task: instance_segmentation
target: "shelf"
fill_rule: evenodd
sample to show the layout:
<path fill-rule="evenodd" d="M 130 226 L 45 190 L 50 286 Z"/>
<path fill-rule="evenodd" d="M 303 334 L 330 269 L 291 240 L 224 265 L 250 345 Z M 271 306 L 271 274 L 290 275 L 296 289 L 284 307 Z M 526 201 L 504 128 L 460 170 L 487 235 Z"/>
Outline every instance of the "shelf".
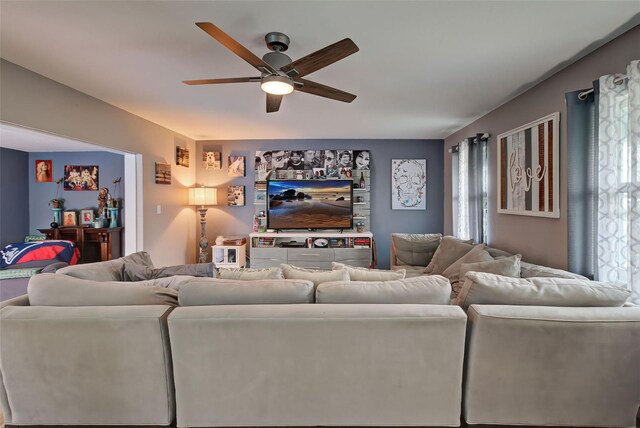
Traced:
<path fill-rule="evenodd" d="M 365 205 L 368 203 L 366 202 L 354 202 L 353 205 Z"/>
<path fill-rule="evenodd" d="M 364 220 L 368 218 L 364 216 L 363 216 L 354 216 L 353 219 L 356 220 Z"/>
<path fill-rule="evenodd" d="M 369 190 L 370 189 L 362 188 L 354 188 L 353 191 L 356 192 L 365 192 Z"/>

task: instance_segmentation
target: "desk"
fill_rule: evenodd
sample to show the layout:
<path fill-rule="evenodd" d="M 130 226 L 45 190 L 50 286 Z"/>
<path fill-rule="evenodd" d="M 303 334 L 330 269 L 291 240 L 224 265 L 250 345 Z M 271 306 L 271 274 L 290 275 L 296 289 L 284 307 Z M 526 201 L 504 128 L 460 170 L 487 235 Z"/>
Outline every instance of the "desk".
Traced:
<path fill-rule="evenodd" d="M 49 240 L 66 240 L 74 242 L 78 246 L 81 256 L 80 263 L 85 263 L 105 261 L 121 257 L 121 232 L 124 227 L 108 228 L 95 228 L 84 226 L 67 226 L 54 229 L 38 229 Z"/>

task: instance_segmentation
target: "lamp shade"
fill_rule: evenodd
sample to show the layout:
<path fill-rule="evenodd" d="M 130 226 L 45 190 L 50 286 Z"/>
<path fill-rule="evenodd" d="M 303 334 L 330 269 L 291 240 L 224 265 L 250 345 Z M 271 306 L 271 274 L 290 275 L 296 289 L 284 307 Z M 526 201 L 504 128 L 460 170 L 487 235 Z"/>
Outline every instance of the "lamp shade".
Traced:
<path fill-rule="evenodd" d="M 217 188 L 199 187 L 194 188 L 189 188 L 189 205 L 217 205 Z"/>

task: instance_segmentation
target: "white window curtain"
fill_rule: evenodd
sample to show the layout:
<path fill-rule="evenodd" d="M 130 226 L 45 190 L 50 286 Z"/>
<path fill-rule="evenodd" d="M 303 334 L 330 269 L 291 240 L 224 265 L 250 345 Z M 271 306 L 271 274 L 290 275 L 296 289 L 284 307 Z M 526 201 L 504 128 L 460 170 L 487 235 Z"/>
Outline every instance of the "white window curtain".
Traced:
<path fill-rule="evenodd" d="M 627 68 L 627 75 L 610 75 L 602 76 L 599 81 L 600 89 L 598 111 L 598 185 L 596 278 L 601 281 L 618 282 L 624 283 L 632 292 L 632 302 L 640 304 L 640 61 L 632 61 Z"/>
<path fill-rule="evenodd" d="M 465 139 L 457 145 L 457 156 L 452 156 L 452 161 L 457 163 L 452 169 L 453 174 L 454 200 L 454 235 L 461 239 L 470 239 L 478 243 L 487 243 L 487 222 L 488 212 L 487 187 L 487 140 L 483 134 L 479 134 L 474 138 Z"/>

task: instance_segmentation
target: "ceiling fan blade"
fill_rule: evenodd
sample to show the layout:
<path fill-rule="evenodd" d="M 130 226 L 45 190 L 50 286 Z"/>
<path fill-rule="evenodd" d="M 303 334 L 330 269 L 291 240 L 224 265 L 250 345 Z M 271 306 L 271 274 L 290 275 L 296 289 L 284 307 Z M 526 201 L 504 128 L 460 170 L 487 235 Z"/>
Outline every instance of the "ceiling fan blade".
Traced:
<path fill-rule="evenodd" d="M 279 110 L 282 100 L 283 96 L 282 95 L 278 95 L 266 94 L 266 111 L 267 113 L 276 112 Z"/>
<path fill-rule="evenodd" d="M 357 96 L 328 86 L 304 79 L 296 79 L 297 85 L 294 86 L 295 90 L 327 98 L 349 103 L 353 101 Z"/>
<path fill-rule="evenodd" d="M 359 51 L 359 49 L 351 39 L 346 38 L 297 60 L 280 68 L 280 70 L 284 72 L 291 77 L 302 77 L 327 66 Z"/>
<path fill-rule="evenodd" d="M 196 25 L 227 48 L 243 59 L 259 71 L 271 74 L 277 74 L 276 70 L 227 34 L 212 23 L 204 22 L 198 22 Z"/>
<path fill-rule="evenodd" d="M 189 80 L 183 81 L 184 84 L 191 85 L 201 85 L 214 84 L 235 83 L 258 82 L 262 79 L 259 77 L 242 77 L 240 78 L 231 78 L 211 79 Z"/>

